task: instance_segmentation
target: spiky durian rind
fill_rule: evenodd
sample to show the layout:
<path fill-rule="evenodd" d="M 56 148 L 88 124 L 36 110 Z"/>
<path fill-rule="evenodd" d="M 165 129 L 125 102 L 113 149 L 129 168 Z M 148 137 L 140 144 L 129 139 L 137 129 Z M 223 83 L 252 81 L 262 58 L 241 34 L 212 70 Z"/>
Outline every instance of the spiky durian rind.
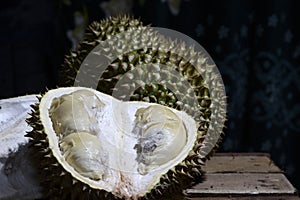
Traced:
<path fill-rule="evenodd" d="M 61 80 L 61 86 L 69 86 L 74 84 L 74 81 L 79 69 L 81 64 L 85 57 L 89 54 L 92 49 L 100 43 L 100 41 L 103 41 L 110 37 L 122 32 L 138 27 L 142 27 L 143 23 L 139 20 L 129 16 L 118 16 L 116 17 L 109 17 L 108 19 L 102 20 L 99 22 L 92 22 L 88 27 L 85 34 L 85 39 L 81 42 L 76 50 L 71 50 L 69 54 L 70 55 L 66 55 L 64 63 L 62 67 Z"/>

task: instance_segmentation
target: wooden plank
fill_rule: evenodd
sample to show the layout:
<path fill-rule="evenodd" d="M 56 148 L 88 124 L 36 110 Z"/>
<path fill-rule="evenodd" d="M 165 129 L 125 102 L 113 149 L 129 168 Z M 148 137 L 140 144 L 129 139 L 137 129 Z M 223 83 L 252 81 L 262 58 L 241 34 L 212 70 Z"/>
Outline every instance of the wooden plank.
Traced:
<path fill-rule="evenodd" d="M 201 196 L 209 194 L 238 194 L 240 195 L 245 194 L 249 194 L 253 195 L 262 194 L 272 195 L 277 194 L 295 194 L 296 192 L 295 188 L 293 187 L 283 174 L 277 173 L 228 173 L 224 174 L 216 173 L 206 174 L 206 180 L 202 183 L 201 183 L 186 191 L 189 195 L 196 196 Z"/>
<path fill-rule="evenodd" d="M 224 153 L 222 154 L 217 154 L 207 161 L 205 166 L 203 168 L 204 171 L 208 173 L 282 173 L 282 169 L 281 171 L 273 162 L 268 155 L 269 154 L 251 154 L 247 153 L 237 154 L 232 154 Z"/>
<path fill-rule="evenodd" d="M 239 199 L 246 200 L 251 199 L 274 200 L 300 200 L 296 193 L 296 190 L 287 179 L 284 175 L 282 170 L 277 167 L 270 158 L 269 154 L 263 153 L 216 153 L 211 159 L 207 161 L 203 169 L 206 173 L 206 180 L 190 189 L 185 190 L 190 198 L 187 199 L 198 200 L 235 200 Z"/>
<path fill-rule="evenodd" d="M 204 197 L 188 198 L 186 199 L 193 200 L 299 200 L 300 198 L 297 196 L 284 195 L 272 196 L 254 195 L 250 195 L 252 196 L 231 196 L 213 197 L 214 196 L 208 197 Z"/>

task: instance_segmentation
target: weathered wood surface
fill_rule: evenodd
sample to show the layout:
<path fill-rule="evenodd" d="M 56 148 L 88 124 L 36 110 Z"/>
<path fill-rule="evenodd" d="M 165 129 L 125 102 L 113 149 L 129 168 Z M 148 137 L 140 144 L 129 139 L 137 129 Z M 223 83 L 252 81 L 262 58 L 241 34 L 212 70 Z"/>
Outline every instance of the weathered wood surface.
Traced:
<path fill-rule="evenodd" d="M 211 197 L 198 197 L 190 199 L 193 200 L 299 200 L 299 197 L 298 197 L 294 195 L 283 195 L 273 196 L 275 195 L 269 196 L 258 195 L 246 196 L 236 196 L 230 195 L 232 196 L 215 197 L 209 196 Z"/>
<path fill-rule="evenodd" d="M 229 172 L 236 173 L 271 173 L 275 172 L 282 173 L 282 170 L 279 169 L 270 158 L 269 154 L 259 153 L 218 153 L 209 160 L 208 160 L 206 164 L 203 168 L 204 171 L 208 173 L 231 173 Z"/>
<path fill-rule="evenodd" d="M 226 153 L 220 153 L 222 154 L 217 154 L 208 161 L 203 169 L 206 173 L 206 180 L 203 182 L 186 191 L 192 200 L 218 199 L 222 200 L 229 199 L 295 199 L 300 199 L 297 195 L 295 189 L 285 176 L 282 170 L 281 170 L 273 163 L 268 154 L 232 153 L 234 154 Z"/>

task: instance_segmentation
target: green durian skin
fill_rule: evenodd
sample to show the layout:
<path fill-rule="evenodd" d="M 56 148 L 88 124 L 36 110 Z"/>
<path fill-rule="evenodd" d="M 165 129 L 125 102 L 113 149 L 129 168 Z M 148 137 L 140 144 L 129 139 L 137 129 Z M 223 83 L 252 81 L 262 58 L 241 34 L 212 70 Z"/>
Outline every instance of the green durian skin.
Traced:
<path fill-rule="evenodd" d="M 195 116 L 196 120 L 199 124 L 197 140 L 193 149 L 185 160 L 162 176 L 159 183 L 143 197 L 138 198 L 143 200 L 154 199 L 184 199 L 183 191 L 200 182 L 203 180 L 203 173 L 201 167 L 212 152 L 208 152 L 208 156 L 204 157 L 199 157 L 200 148 L 207 132 L 210 122 L 211 111 L 210 106 L 211 101 L 210 96 L 210 92 L 207 88 L 203 86 L 203 79 L 192 64 L 175 54 L 173 55 L 168 52 L 164 52 L 153 49 L 133 51 L 119 59 L 115 60 L 112 65 L 120 65 L 114 72 L 111 67 L 99 81 L 97 90 L 107 94 L 111 94 L 119 75 L 126 72 L 121 66 L 125 61 L 129 65 L 134 66 L 139 63 L 148 63 L 150 55 L 150 63 L 159 63 L 171 66 L 185 77 L 188 82 L 192 85 L 200 105 L 200 112 L 201 116 Z M 32 147 L 38 155 L 37 163 L 39 164 L 41 172 L 41 177 L 47 198 L 52 199 L 121 199 L 112 194 L 103 190 L 96 190 L 81 182 L 76 180 L 65 170 L 58 164 L 49 147 L 47 136 L 44 131 L 43 126 L 39 118 L 39 104 L 33 106 L 33 111 L 28 121 L 33 130 L 26 135 L 32 139 L 30 142 Z M 99 42 L 104 40 L 110 35 L 114 35 L 132 28 L 141 27 L 144 25 L 139 20 L 126 16 L 120 16 L 107 19 L 100 22 L 94 22 L 88 27 L 84 41 L 79 46 L 77 50 L 73 50 L 66 57 L 62 69 L 61 78 L 62 82 L 59 86 L 74 86 L 74 82 L 78 71 L 82 62 L 89 53 Z M 178 109 L 181 109 L 178 103 L 178 100 L 172 91 L 162 85 L 153 83 L 155 84 L 148 84 L 143 88 L 139 88 L 129 100 L 154 102 Z M 129 62 L 128 56 L 135 56 L 132 62 Z M 192 113 L 194 108 L 188 108 L 187 111 Z M 106 81 L 103 79 L 109 79 L 112 81 Z M 148 57 L 146 62 L 145 55 Z"/>
<path fill-rule="evenodd" d="M 200 135 L 204 136 L 209 126 L 211 111 L 209 107 L 211 102 L 209 91 L 203 84 L 203 78 L 192 64 L 187 61 L 183 58 L 175 54 L 170 53 L 170 51 L 163 52 L 156 49 L 144 49 L 140 50 L 136 50 L 123 55 L 121 59 L 116 59 L 104 72 L 98 82 L 97 90 L 106 94 L 111 95 L 120 76 L 121 75 L 135 68 L 135 66 L 143 64 L 156 63 L 168 66 L 181 73 L 192 86 L 196 96 L 197 96 L 200 107 L 199 110 L 205 120 L 196 119 L 200 123 L 199 127 Z M 66 56 L 62 69 L 62 83 L 60 86 L 65 87 L 74 86 L 75 80 L 81 64 L 90 51 L 95 48 L 98 44 L 109 36 L 115 35 L 121 32 L 140 27 L 143 27 L 143 23 L 139 20 L 125 16 L 120 16 L 118 17 L 112 17 L 107 20 L 104 20 L 100 22 L 93 22 L 87 29 L 84 41 L 81 43 L 76 51 L 71 51 L 69 55 Z M 161 104 L 167 106 L 180 110 L 181 107 L 173 92 L 164 86 L 163 85 L 152 83 L 154 84 L 148 84 L 143 88 L 137 89 L 130 99 L 136 101 L 144 101 Z M 188 114 L 194 113 L 193 107 L 191 110 L 187 110 Z M 125 63 L 129 66 L 125 70 L 122 65 Z M 77 81 L 76 84 L 81 85 Z"/>

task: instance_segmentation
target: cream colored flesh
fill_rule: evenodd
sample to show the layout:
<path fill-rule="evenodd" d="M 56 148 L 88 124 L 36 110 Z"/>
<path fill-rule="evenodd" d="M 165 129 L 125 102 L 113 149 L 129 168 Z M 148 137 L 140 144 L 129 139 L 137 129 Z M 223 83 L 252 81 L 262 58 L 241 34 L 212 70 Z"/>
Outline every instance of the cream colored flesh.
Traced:
<path fill-rule="evenodd" d="M 122 102 L 112 97 L 88 88 L 78 87 L 70 87 L 51 90 L 44 95 L 40 103 L 40 110 L 41 120 L 49 140 L 49 146 L 52 150 L 53 154 L 66 171 L 70 172 L 74 178 L 87 184 L 92 188 L 105 190 L 119 197 L 134 199 L 144 195 L 148 192 L 158 183 L 161 176 L 184 160 L 193 147 L 197 136 L 197 129 L 195 121 L 185 113 L 156 104 L 143 102 Z"/>

